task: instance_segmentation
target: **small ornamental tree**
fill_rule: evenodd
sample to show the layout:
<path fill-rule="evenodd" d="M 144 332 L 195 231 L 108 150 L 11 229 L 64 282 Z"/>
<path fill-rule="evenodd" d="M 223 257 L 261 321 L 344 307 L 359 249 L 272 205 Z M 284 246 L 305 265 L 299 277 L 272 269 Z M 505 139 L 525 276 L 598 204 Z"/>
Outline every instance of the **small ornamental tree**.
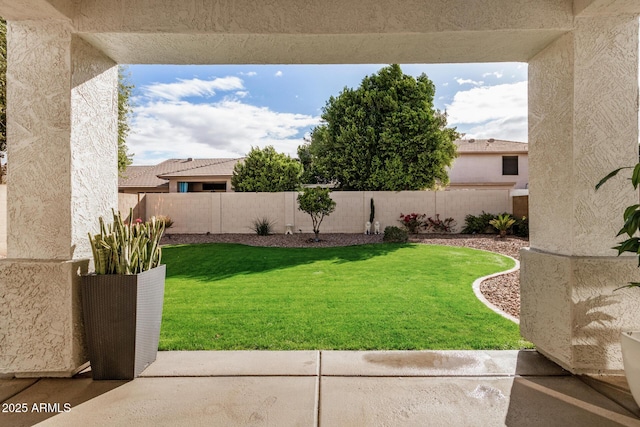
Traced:
<path fill-rule="evenodd" d="M 315 236 L 315 241 L 318 241 L 319 229 L 321 223 L 325 216 L 327 216 L 335 210 L 336 203 L 331 198 L 329 194 L 329 189 L 317 188 L 310 188 L 299 194 L 297 198 L 300 210 L 307 213 L 312 217 L 313 229 Z"/>

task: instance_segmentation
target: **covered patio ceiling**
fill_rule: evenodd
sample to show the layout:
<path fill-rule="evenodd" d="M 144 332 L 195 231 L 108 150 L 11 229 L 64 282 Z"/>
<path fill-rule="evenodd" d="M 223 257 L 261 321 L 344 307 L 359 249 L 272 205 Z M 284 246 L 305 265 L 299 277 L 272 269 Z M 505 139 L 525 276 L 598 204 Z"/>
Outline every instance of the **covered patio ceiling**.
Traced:
<path fill-rule="evenodd" d="M 9 20 L 54 19 L 68 20 L 74 32 L 119 63 L 199 64 L 318 63 L 436 63 L 527 61 L 561 35 L 572 30 L 575 16 L 594 16 L 625 13 L 640 13 L 640 2 L 633 0 L 480 0 L 472 2 L 465 0 L 416 0 L 352 2 L 331 1 L 313 2 L 286 0 L 273 3 L 244 0 L 202 2 L 193 0 L 28 0 L 0 0 L 0 15 Z"/>

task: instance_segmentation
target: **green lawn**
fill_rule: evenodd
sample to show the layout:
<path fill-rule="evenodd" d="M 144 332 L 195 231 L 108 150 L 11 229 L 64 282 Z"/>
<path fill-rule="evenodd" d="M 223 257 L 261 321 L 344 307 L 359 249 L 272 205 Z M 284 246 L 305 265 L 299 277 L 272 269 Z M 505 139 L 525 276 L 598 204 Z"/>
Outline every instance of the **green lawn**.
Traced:
<path fill-rule="evenodd" d="M 500 255 L 465 248 L 410 244 L 383 244 L 330 248 L 272 248 L 227 244 L 165 246 L 162 260 L 168 265 L 160 350 L 249 349 L 288 350 L 307 349 L 518 349 L 532 345 L 521 339 L 517 325 L 491 311 L 475 298 L 471 285 L 476 278 L 513 267 L 513 261 Z"/>

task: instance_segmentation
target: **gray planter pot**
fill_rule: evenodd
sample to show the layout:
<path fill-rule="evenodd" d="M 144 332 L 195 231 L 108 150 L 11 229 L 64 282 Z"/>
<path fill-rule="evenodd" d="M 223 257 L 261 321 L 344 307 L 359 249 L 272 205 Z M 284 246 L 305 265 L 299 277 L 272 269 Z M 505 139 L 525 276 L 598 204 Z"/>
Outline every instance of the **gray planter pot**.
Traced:
<path fill-rule="evenodd" d="M 156 360 L 162 315 L 166 266 L 163 265 L 136 275 L 83 275 L 82 297 L 85 331 L 93 379 L 98 380 L 116 379 L 125 380 L 135 379 L 149 364 Z"/>

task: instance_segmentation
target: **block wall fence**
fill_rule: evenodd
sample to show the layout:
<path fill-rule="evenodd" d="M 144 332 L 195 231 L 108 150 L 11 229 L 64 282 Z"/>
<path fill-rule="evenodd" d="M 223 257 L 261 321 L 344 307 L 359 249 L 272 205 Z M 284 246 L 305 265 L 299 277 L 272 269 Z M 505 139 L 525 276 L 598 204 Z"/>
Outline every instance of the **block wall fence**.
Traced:
<path fill-rule="evenodd" d="M 298 209 L 297 192 L 280 192 L 276 193 L 159 193 L 142 195 L 141 201 L 146 212 L 145 220 L 154 215 L 168 215 L 175 221 L 170 233 L 253 233 L 251 226 L 255 219 L 266 218 L 274 222 L 274 233 L 285 233 L 287 224 L 292 224 L 294 232 L 312 233 L 311 217 Z M 450 191 L 404 191 L 400 192 L 346 191 L 335 191 L 330 194 L 336 205 L 336 210 L 321 223 L 321 233 L 363 233 L 370 214 L 370 200 L 374 198 L 375 210 L 375 221 L 379 221 L 381 233 L 388 226 L 399 226 L 399 214 L 418 213 L 433 217 L 438 213 L 441 219 L 452 217 L 457 221 L 456 233 L 464 227 L 464 217 L 469 214 L 478 215 L 483 211 L 493 213 L 512 212 L 512 201 L 509 190 L 454 190 Z M 121 202 L 120 206 L 127 206 L 127 202 Z"/>
<path fill-rule="evenodd" d="M 135 218 L 147 219 L 152 216 L 163 214 L 169 216 L 175 221 L 170 233 L 200 234 L 205 233 L 253 233 L 251 226 L 255 219 L 266 218 L 274 222 L 274 233 L 285 233 L 287 224 L 291 224 L 295 232 L 312 233 L 312 225 L 309 215 L 298 210 L 296 191 L 275 193 L 180 193 L 118 194 L 118 209 L 127 218 L 131 207 Z M 375 221 L 379 221 L 381 233 L 388 226 L 397 225 L 400 213 L 424 213 L 432 217 L 439 213 L 441 219 L 452 217 L 457 221 L 455 232 L 460 232 L 464 226 L 464 217 L 469 214 L 478 215 L 483 211 L 491 213 L 513 212 L 513 198 L 508 190 L 453 190 L 447 191 L 357 192 L 337 191 L 330 194 L 336 202 L 336 210 L 322 222 L 321 233 L 364 233 L 364 223 L 369 220 L 370 198 L 374 198 L 375 210 Z M 0 256 L 7 256 L 7 185 L 0 185 Z"/>

